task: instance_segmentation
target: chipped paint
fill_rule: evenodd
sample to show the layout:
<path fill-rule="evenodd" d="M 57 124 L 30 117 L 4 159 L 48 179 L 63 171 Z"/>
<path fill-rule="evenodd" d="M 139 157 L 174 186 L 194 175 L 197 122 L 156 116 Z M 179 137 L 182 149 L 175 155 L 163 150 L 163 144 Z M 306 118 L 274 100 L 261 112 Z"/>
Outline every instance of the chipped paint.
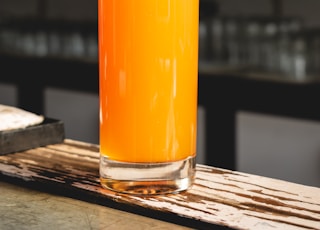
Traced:
<path fill-rule="evenodd" d="M 54 184 L 58 183 L 73 188 L 74 192 L 85 193 L 89 196 L 94 194 L 103 206 L 108 199 L 125 205 L 129 205 L 162 212 L 198 221 L 200 227 L 201 223 L 226 226 L 237 229 L 320 229 L 320 188 L 313 187 L 260 176 L 202 165 L 197 165 L 195 181 L 190 189 L 182 193 L 163 196 L 140 197 L 116 193 L 102 188 L 99 182 L 99 146 L 78 141 L 66 139 L 63 143 L 48 146 L 17 153 L 0 156 L 0 173 L 6 176 L 39 183 Z"/>

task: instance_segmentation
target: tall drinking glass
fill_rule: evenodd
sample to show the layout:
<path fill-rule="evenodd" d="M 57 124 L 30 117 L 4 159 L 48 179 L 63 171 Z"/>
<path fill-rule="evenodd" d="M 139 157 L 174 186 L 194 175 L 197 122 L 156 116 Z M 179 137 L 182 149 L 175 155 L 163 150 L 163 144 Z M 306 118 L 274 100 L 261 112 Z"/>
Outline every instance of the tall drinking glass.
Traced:
<path fill-rule="evenodd" d="M 198 48 L 199 0 L 98 0 L 99 67 L 100 113 L 100 176 L 101 185 L 105 188 L 120 192 L 142 195 L 174 193 L 188 189 L 194 180 L 195 170 L 197 119 L 198 61 Z"/>

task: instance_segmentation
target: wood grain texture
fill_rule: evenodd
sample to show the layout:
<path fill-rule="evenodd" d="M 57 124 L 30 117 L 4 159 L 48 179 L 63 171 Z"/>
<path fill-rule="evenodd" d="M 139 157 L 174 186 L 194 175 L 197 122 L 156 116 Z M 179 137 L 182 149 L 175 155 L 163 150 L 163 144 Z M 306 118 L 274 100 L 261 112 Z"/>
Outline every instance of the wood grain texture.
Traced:
<path fill-rule="evenodd" d="M 104 205 L 109 205 L 110 201 L 118 204 L 131 207 L 131 211 L 142 209 L 150 213 L 154 212 L 154 219 L 160 213 L 164 213 L 169 221 L 173 221 L 174 217 L 178 217 L 185 221 L 186 227 L 191 219 L 199 229 L 217 225 L 234 229 L 320 229 L 320 188 L 308 186 L 250 174 L 197 164 L 195 183 L 188 191 L 176 194 L 161 196 L 143 197 L 120 194 L 104 189 L 100 186 L 98 169 L 99 157 L 99 146 L 69 139 L 65 139 L 63 143 L 51 145 L 16 153 L 0 156 L 0 173 L 5 177 L 18 179 L 27 183 L 36 183 L 41 186 L 49 186 L 70 191 L 74 197 L 86 196 L 94 198 L 95 202 Z"/>

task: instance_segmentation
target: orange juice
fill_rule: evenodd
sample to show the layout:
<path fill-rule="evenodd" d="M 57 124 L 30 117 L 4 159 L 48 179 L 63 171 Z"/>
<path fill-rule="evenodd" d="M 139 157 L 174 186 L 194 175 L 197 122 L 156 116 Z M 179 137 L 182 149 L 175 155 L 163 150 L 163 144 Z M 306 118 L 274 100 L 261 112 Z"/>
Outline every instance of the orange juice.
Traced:
<path fill-rule="evenodd" d="M 197 106 L 198 52 L 198 8 L 199 0 L 99 0 L 98 8 L 99 18 L 98 28 L 99 32 L 100 116 L 100 153 L 109 159 L 127 162 L 170 162 L 196 156 Z"/>
<path fill-rule="evenodd" d="M 142 195 L 150 195 L 172 193 L 185 190 L 193 183 L 195 172 L 197 118 L 198 48 L 199 0 L 98 0 L 98 9 L 100 97 L 100 162 L 99 169 L 101 186 L 119 192 Z"/>

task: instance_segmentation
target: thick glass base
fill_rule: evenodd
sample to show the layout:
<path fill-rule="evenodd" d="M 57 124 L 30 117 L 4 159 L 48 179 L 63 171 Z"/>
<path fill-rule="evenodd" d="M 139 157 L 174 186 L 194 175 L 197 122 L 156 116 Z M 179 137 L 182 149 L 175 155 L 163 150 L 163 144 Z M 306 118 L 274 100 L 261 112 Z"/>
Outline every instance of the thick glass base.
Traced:
<path fill-rule="evenodd" d="M 119 192 L 137 195 L 151 195 L 175 193 L 188 189 L 192 184 L 194 180 L 196 161 L 194 156 L 180 161 L 161 163 L 133 163 L 114 161 L 109 159 L 101 154 L 100 161 L 100 182 L 103 187 L 114 191 Z"/>

